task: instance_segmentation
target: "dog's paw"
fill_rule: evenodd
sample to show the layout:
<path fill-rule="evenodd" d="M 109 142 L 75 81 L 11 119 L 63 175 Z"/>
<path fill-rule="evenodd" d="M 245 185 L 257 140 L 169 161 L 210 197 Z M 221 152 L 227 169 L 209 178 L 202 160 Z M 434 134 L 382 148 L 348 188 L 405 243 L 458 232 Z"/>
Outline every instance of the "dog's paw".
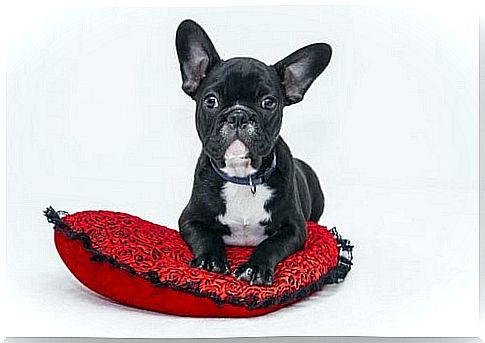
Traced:
<path fill-rule="evenodd" d="M 190 266 L 193 267 L 206 270 L 212 272 L 224 274 L 228 274 L 230 270 L 230 267 L 226 259 L 222 257 L 216 256 L 209 254 L 203 254 L 193 258 L 189 263 Z"/>
<path fill-rule="evenodd" d="M 247 262 L 240 265 L 233 271 L 233 275 L 240 280 L 248 281 L 252 285 L 264 285 L 268 286 L 272 285 L 273 281 L 274 269 L 270 267 L 263 264 L 259 264 L 251 262 Z"/>

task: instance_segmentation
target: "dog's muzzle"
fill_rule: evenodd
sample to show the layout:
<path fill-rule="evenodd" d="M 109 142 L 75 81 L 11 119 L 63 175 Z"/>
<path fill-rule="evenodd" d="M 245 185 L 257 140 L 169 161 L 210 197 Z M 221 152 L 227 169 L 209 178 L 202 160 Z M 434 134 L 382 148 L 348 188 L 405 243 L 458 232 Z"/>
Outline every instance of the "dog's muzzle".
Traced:
<path fill-rule="evenodd" d="M 227 118 L 226 121 L 229 127 L 234 130 L 246 129 L 251 120 L 251 117 L 254 117 L 254 114 L 252 110 L 246 106 L 237 104 L 231 107 L 224 111 L 224 114 L 227 114 Z"/>
<path fill-rule="evenodd" d="M 249 120 L 248 116 L 246 112 L 242 110 L 235 110 L 228 115 L 227 121 L 231 129 L 242 129 L 246 128 L 249 121 Z"/>

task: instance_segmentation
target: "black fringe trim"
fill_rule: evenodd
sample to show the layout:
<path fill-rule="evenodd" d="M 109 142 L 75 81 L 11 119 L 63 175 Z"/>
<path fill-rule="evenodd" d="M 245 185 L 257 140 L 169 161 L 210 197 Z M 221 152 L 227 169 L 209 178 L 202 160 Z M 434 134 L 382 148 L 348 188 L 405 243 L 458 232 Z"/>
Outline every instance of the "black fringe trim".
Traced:
<path fill-rule="evenodd" d="M 189 284 L 182 286 L 160 281 L 157 272 L 151 271 L 145 273 L 137 272 L 129 265 L 118 262 L 115 258 L 103 254 L 96 249 L 92 247 L 92 243 L 90 238 L 87 234 L 75 232 L 63 221 L 61 217 L 69 213 L 62 211 L 55 211 L 52 207 L 48 207 L 44 212 L 48 222 L 54 224 L 54 230 L 61 232 L 66 235 L 69 239 L 81 241 L 85 249 L 93 254 L 90 259 L 96 262 L 106 262 L 116 268 L 126 271 L 132 275 L 142 277 L 146 279 L 151 283 L 160 287 L 168 287 L 178 291 L 188 292 L 196 296 L 209 298 L 220 305 L 227 303 L 240 306 L 244 306 L 250 310 L 294 302 L 303 298 L 307 297 L 311 294 L 322 289 L 324 285 L 339 283 L 343 281 L 352 267 L 353 254 L 352 256 L 353 246 L 348 239 L 343 239 L 338 232 L 335 227 L 330 230 L 337 242 L 339 253 L 338 262 L 336 266 L 314 283 L 307 286 L 293 293 L 287 293 L 277 297 L 271 297 L 259 302 L 256 298 L 242 300 L 238 297 L 232 296 L 222 300 L 216 293 L 203 293 L 198 290 L 196 284 Z"/>
<path fill-rule="evenodd" d="M 333 274 L 332 281 L 331 283 L 339 283 L 343 281 L 352 267 L 353 254 L 353 250 L 354 246 L 351 244 L 350 240 L 342 238 L 335 227 L 330 230 L 337 242 L 337 246 L 339 250 L 339 257 L 337 265 L 334 269 L 331 270 L 329 274 Z"/>

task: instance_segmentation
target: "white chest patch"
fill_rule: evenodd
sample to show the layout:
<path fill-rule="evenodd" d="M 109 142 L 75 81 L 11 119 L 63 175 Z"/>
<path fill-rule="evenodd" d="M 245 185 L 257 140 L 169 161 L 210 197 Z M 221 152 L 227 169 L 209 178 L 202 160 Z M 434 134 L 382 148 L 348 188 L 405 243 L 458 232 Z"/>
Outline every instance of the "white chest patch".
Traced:
<path fill-rule="evenodd" d="M 273 190 L 269 187 L 265 185 L 258 185 L 255 194 L 252 193 L 250 186 L 226 182 L 221 191 L 221 196 L 225 203 L 226 207 L 226 212 L 218 216 L 217 220 L 230 228 L 231 234 L 222 236 L 226 245 L 243 246 L 256 246 L 268 237 L 265 234 L 265 228 L 260 222 L 269 222 L 272 214 L 265 210 L 264 206 L 273 197 Z M 248 148 L 239 140 L 235 140 L 228 148 L 225 154 L 225 161 L 226 167 L 222 169 L 228 176 L 246 177 L 257 172 L 251 165 L 251 160 L 247 158 Z"/>
<path fill-rule="evenodd" d="M 236 184 L 227 182 L 222 189 L 221 196 L 225 200 L 226 208 L 226 212 L 216 217 L 221 223 L 226 225 L 230 228 L 231 234 L 222 236 L 226 245 L 243 246 L 256 246 L 268 237 L 265 234 L 265 229 L 261 222 L 267 221 L 271 221 L 271 213 L 265 210 L 264 206 L 271 198 L 273 194 L 273 190 L 265 185 L 259 185 L 255 194 L 252 193 L 249 186 Z"/>

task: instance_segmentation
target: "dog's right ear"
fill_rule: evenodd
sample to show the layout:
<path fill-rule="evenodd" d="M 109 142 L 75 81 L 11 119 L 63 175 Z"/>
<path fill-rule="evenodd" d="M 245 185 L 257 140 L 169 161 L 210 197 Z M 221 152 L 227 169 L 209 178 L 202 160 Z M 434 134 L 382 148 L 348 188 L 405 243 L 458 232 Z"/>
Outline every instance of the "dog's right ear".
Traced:
<path fill-rule="evenodd" d="M 187 94 L 193 98 L 202 80 L 208 73 L 220 60 L 219 56 L 207 34 L 197 23 L 191 20 L 184 20 L 179 26 L 176 33 L 176 47 L 183 81 L 182 88 Z"/>

